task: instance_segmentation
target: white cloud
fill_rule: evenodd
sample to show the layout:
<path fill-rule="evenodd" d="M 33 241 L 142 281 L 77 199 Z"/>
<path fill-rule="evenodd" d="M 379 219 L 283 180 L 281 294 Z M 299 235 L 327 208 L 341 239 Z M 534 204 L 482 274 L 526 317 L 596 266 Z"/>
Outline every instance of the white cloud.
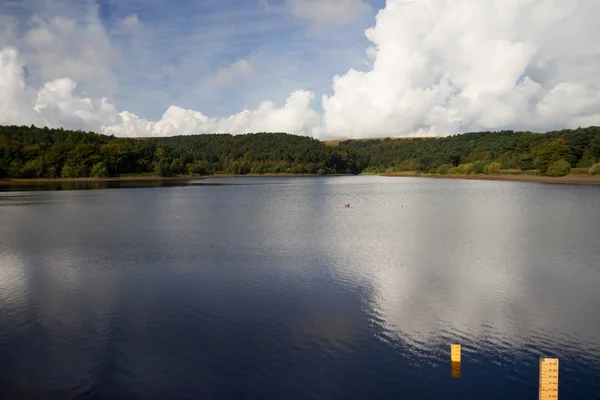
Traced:
<path fill-rule="evenodd" d="M 137 14 L 134 13 L 126 17 L 122 20 L 121 21 L 121 25 L 126 28 L 132 30 L 137 29 L 141 24 L 137 15 Z"/>
<path fill-rule="evenodd" d="M 210 76 L 202 81 L 210 84 L 221 85 L 228 84 L 240 78 L 247 78 L 252 76 L 255 72 L 255 70 L 251 63 L 251 62 L 254 57 L 252 54 L 249 60 L 239 60 L 226 67 L 220 68 L 215 74 Z"/>
<path fill-rule="evenodd" d="M 271 102 L 262 102 L 256 110 L 248 110 L 223 118 L 210 118 L 197 111 L 170 106 L 159 121 L 149 121 L 127 111 L 118 112 L 106 99 L 94 100 L 78 95 L 75 83 L 100 85 L 112 77 L 111 60 L 113 49 L 101 24 L 82 25 L 67 18 L 32 19 L 33 28 L 19 40 L 7 29 L 0 30 L 0 41 L 14 43 L 15 48 L 3 50 L 0 74 L 0 122 L 40 123 L 52 126 L 81 127 L 124 136 L 152 136 L 212 132 L 285 131 L 322 137 L 369 137 L 449 134 L 474 130 L 517 129 L 542 130 L 600 124 L 600 47 L 597 40 L 600 30 L 594 16 L 600 15 L 600 2 L 593 0 L 505 0 L 501 6 L 494 0 L 448 0 L 410 1 L 388 0 L 385 8 L 378 13 L 375 26 L 365 32 L 372 44 L 367 50 L 368 70 L 353 70 L 334 77 L 332 95 L 322 97 L 323 119 L 309 106 L 315 94 L 300 90 L 291 94 L 284 106 L 278 107 Z M 297 0 L 297 14 L 316 21 L 325 14 L 344 22 L 347 18 L 333 0 L 319 2 L 322 13 L 309 6 L 309 0 Z M 240 77 L 249 77 L 255 69 L 251 57 L 220 70 L 204 82 L 229 83 Z M 23 75 L 22 65 L 41 73 L 44 84 L 38 91 Z"/>
<path fill-rule="evenodd" d="M 594 0 L 566 1 L 542 0 L 514 0 L 502 2 L 501 6 L 493 0 L 442 0 L 429 2 L 388 0 L 386 8 L 378 13 L 376 25 L 365 33 L 374 46 L 367 51 L 373 60 L 372 70 L 365 72 L 350 70 L 346 75 L 334 77 L 333 96 L 323 96 L 324 121 L 318 132 L 330 136 L 371 136 L 406 135 L 423 130 L 446 134 L 470 130 L 510 128 L 547 129 L 560 126 L 575 127 L 581 122 L 600 124 L 600 75 L 592 71 L 600 66 L 600 49 L 595 38 L 600 37 L 600 27 L 593 20 L 600 12 L 600 3 Z M 584 68 L 577 58 L 584 58 L 588 63 Z"/>
<path fill-rule="evenodd" d="M 169 107 L 160 120 L 155 122 L 145 120 L 134 114 L 126 111 L 118 113 L 115 107 L 104 97 L 100 101 L 80 96 L 76 93 L 77 84 L 69 78 L 56 79 L 46 83 L 41 89 L 36 90 L 26 85 L 23 74 L 23 63 L 16 49 L 8 48 L 0 51 L 0 90 L 4 94 L 0 100 L 0 124 L 33 124 L 54 127 L 63 126 L 74 129 L 90 130 L 118 136 L 161 136 L 218 132 L 223 133 L 245 133 L 262 131 L 307 134 L 319 123 L 319 115 L 309 106 L 315 94 L 300 90 L 293 93 L 287 98 L 285 105 L 278 107 L 270 101 L 262 102 L 256 110 L 245 110 L 237 114 L 224 118 L 210 118 L 197 111 L 189 110 L 174 106 Z"/>
<path fill-rule="evenodd" d="M 90 129 L 96 131 L 101 130 L 103 125 L 110 123 L 117 123 L 118 120 L 117 111 L 114 106 L 109 103 L 107 98 L 103 98 L 98 101 L 87 98 L 79 97 L 73 93 L 77 86 L 75 82 L 67 78 L 62 78 L 47 83 L 38 92 L 34 109 L 43 118 L 46 125 L 79 125 L 79 129 Z"/>
<path fill-rule="evenodd" d="M 169 107 L 160 120 L 156 122 L 148 121 L 140 118 L 136 115 L 128 112 L 121 112 L 119 123 L 111 126 L 102 126 L 102 132 L 119 136 L 169 136 L 185 134 L 210 133 L 229 133 L 272 132 L 284 132 L 300 134 L 308 134 L 319 122 L 319 115 L 310 108 L 310 102 L 314 99 L 314 94 L 300 90 L 293 93 L 288 97 L 284 106 L 279 109 L 270 101 L 261 103 L 256 110 L 245 110 L 237 114 L 224 118 L 210 118 L 197 111 L 189 110 L 174 106 Z"/>
<path fill-rule="evenodd" d="M 57 127 L 64 126 L 73 129 L 100 131 L 103 124 L 113 124 L 118 122 L 118 115 L 116 110 L 105 97 L 98 101 L 74 95 L 77 84 L 69 78 L 61 78 L 47 82 L 41 89 L 36 90 L 26 85 L 23 73 L 23 62 L 15 48 L 6 48 L 0 52 L 0 90 L 3 94 L 0 100 L 0 124 L 33 124 L 42 126 Z"/>
<path fill-rule="evenodd" d="M 109 84 L 116 80 L 111 68 L 117 60 L 118 54 L 111 45 L 105 30 L 99 20 L 93 19 L 84 23 L 77 23 L 74 19 L 59 17 L 54 17 L 50 19 L 34 16 L 31 20 L 31 29 L 15 44 L 19 49 L 28 66 L 39 74 L 39 78 L 43 81 L 66 77 L 81 83 L 98 85 Z"/>
<path fill-rule="evenodd" d="M 38 122 L 31 106 L 35 100 L 36 93 L 25 85 L 23 73 L 23 62 L 19 59 L 17 50 L 13 48 L 6 48 L 0 52 L 0 94 L 0 124 L 25 124 Z"/>
<path fill-rule="evenodd" d="M 294 16 L 320 24 L 328 25 L 329 24 L 345 24 L 357 20 L 371 11 L 371 7 L 363 0 L 286 0 L 286 4 L 290 11 Z"/>

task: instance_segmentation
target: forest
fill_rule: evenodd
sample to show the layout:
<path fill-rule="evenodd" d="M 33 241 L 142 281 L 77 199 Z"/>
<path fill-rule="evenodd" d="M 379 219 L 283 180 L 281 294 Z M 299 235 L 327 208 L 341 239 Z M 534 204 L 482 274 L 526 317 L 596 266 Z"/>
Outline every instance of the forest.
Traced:
<path fill-rule="evenodd" d="M 161 138 L 120 138 L 89 132 L 21 126 L 0 126 L 0 178 L 60 178 L 142 176 L 210 175 L 219 173 L 236 174 L 341 174 L 414 172 L 437 174 L 531 174 L 553 176 L 563 176 L 572 173 L 600 174 L 600 126 L 542 133 L 508 131 L 490 132 L 476 132 L 437 138 L 417 138 L 352 140 L 330 143 L 308 137 L 282 133 L 256 133 L 240 135 L 220 134 L 185 135 Z"/>

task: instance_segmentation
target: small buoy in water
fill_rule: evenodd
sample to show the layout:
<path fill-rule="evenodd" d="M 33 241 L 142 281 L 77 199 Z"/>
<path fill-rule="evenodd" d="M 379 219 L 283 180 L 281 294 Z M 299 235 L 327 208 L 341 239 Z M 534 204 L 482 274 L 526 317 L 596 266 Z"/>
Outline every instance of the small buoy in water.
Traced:
<path fill-rule="evenodd" d="M 345 208 L 350 208 L 350 204 L 348 203 L 346 203 L 345 206 Z"/>

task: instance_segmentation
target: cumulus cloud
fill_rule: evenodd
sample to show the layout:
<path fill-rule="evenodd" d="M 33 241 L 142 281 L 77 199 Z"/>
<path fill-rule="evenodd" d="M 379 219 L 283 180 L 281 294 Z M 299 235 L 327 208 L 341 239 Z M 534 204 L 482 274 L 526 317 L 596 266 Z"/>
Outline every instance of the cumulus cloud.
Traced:
<path fill-rule="evenodd" d="M 90 129 L 96 131 L 102 130 L 103 126 L 108 123 L 118 123 L 118 118 L 116 108 L 108 102 L 108 98 L 101 98 L 99 101 L 88 98 L 80 97 L 74 94 L 77 84 L 68 78 L 62 78 L 47 83 L 38 91 L 34 109 L 44 121 L 44 125 L 60 125 L 73 126 L 79 129 Z"/>
<path fill-rule="evenodd" d="M 74 95 L 77 84 L 69 78 L 60 78 L 48 82 L 40 89 L 36 90 L 26 85 L 23 70 L 24 62 L 15 48 L 6 48 L 0 52 L 0 91 L 4 94 L 0 99 L 0 124 L 33 124 L 42 126 L 57 127 L 63 126 L 74 129 L 101 131 L 103 125 L 118 123 L 118 114 L 114 106 L 110 105 L 106 98 L 95 100 Z"/>
<path fill-rule="evenodd" d="M 113 73 L 105 59 L 111 51 L 107 36 L 94 26 L 82 28 L 67 18 L 32 19 L 33 27 L 25 36 L 20 46 L 2 51 L 0 82 L 4 95 L 0 101 L 0 122 L 15 121 L 91 129 L 122 136 L 152 136 L 212 132 L 285 131 L 324 138 L 444 135 L 476 130 L 517 129 L 542 130 L 600 124 L 600 48 L 597 41 L 600 29 L 594 18 L 600 14 L 600 2 L 593 0 L 507 0 L 500 3 L 494 0 L 388 0 L 385 8 L 378 12 L 375 25 L 364 33 L 371 43 L 366 52 L 369 67 L 364 71 L 352 69 L 333 78 L 332 93 L 322 97 L 322 118 L 310 107 L 314 93 L 300 90 L 293 92 L 281 108 L 270 102 L 263 102 L 254 110 L 248 110 L 223 118 L 210 118 L 198 111 L 170 106 L 159 121 L 149 121 L 127 111 L 118 112 L 106 99 L 94 100 L 78 95 L 76 83 L 100 83 Z M 328 0 L 317 3 L 312 0 L 289 0 L 288 4 L 300 16 L 315 20 L 324 15 L 344 21 L 349 18 L 330 10 L 348 10 L 337 6 L 341 1 Z M 254 68 L 249 57 L 218 71 L 210 78 L 216 83 L 231 83 L 237 78 L 251 75 Z M 23 64 L 38 66 L 46 83 L 38 90 L 30 85 L 23 72 Z M 0 40 L 13 40 L 10 31 L 0 29 Z M 328 12 L 316 13 L 319 7 L 329 8 Z"/>
<path fill-rule="evenodd" d="M 320 24 L 345 24 L 356 20 L 363 16 L 371 11 L 371 7 L 363 0 L 287 0 L 286 4 L 290 11 L 294 16 Z"/>
<path fill-rule="evenodd" d="M 0 124 L 33 124 L 52 127 L 63 126 L 74 129 L 90 130 L 118 136 L 164 136 L 203 133 L 244 133 L 265 131 L 270 132 L 285 132 L 303 134 L 310 132 L 319 122 L 319 115 L 309 106 L 314 97 L 313 93 L 300 90 L 291 94 L 281 108 L 269 101 L 263 102 L 254 110 L 245 110 L 237 114 L 224 118 L 210 118 L 197 111 L 184 109 L 176 106 L 170 106 L 159 121 L 148 121 L 132 113 L 125 111 L 118 113 L 115 107 L 105 98 L 95 100 L 78 95 L 76 83 L 67 77 L 50 81 L 38 90 L 28 87 L 25 82 L 23 70 L 24 63 L 15 48 L 8 48 L 0 51 L 0 90 L 4 94 L 0 100 Z"/>
<path fill-rule="evenodd" d="M 39 78 L 44 81 L 60 78 L 67 77 L 77 82 L 98 85 L 113 83 L 116 79 L 111 69 L 118 58 L 118 54 L 111 45 L 104 27 L 97 19 L 92 19 L 86 23 L 77 23 L 74 19 L 59 17 L 47 19 L 35 15 L 30 22 L 30 28 L 25 35 L 12 45 L 18 47 L 28 66 L 39 74 Z"/>
<path fill-rule="evenodd" d="M 543 129 L 566 126 L 575 127 L 581 123 L 600 124 L 600 75 L 591 71 L 600 66 L 600 49 L 595 38 L 600 37 L 600 26 L 592 21 L 600 12 L 600 3 L 593 0 L 565 1 L 543 0 L 513 0 L 500 3 L 492 0 L 476 0 L 402 1 L 388 0 L 386 7 L 378 13 L 376 25 L 366 31 L 366 36 L 374 44 L 368 50 L 373 68 L 365 72 L 354 70 L 333 79 L 333 96 L 323 96 L 324 121 L 318 131 L 329 136 L 403 136 L 420 132 L 447 134 L 469 130 L 510 128 Z M 585 67 L 578 59 L 586 59 Z"/>
<path fill-rule="evenodd" d="M 263 132 L 285 132 L 299 134 L 305 134 L 311 131 L 319 122 L 319 115 L 309 106 L 314 97 L 313 93 L 301 90 L 297 90 L 288 97 L 284 106 L 277 108 L 273 102 L 268 101 L 261 103 L 256 110 L 245 110 L 237 114 L 224 118 L 210 118 L 197 111 L 185 109 L 172 105 L 157 122 L 148 121 L 128 112 L 121 112 L 119 124 L 103 126 L 102 132 L 119 136 L 168 136 L 184 134 L 205 133 L 240 133 Z"/>
<path fill-rule="evenodd" d="M 0 97 L 0 123 L 5 124 L 24 124 L 37 122 L 38 120 L 34 114 L 32 106 L 34 104 L 36 93 L 25 85 L 23 73 L 23 62 L 19 59 L 17 50 L 13 48 L 6 48 L 0 52 L 0 93 L 3 93 Z"/>

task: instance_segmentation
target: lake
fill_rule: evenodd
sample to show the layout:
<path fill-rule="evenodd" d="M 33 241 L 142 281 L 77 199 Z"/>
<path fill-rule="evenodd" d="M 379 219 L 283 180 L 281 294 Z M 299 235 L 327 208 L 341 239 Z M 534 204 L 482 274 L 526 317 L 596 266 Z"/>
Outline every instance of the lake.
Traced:
<path fill-rule="evenodd" d="M 212 179 L 151 187 L 130 187 L 121 183 L 106 184 L 102 190 L 89 190 L 85 187 L 35 187 L 4 187 L 0 195 L 0 399 L 537 399 L 540 356 L 560 359 L 559 391 L 561 399 L 600 399 L 600 186 L 359 176 L 342 177 L 240 178 Z M 460 377 L 451 376 L 450 343 L 462 344 Z"/>

